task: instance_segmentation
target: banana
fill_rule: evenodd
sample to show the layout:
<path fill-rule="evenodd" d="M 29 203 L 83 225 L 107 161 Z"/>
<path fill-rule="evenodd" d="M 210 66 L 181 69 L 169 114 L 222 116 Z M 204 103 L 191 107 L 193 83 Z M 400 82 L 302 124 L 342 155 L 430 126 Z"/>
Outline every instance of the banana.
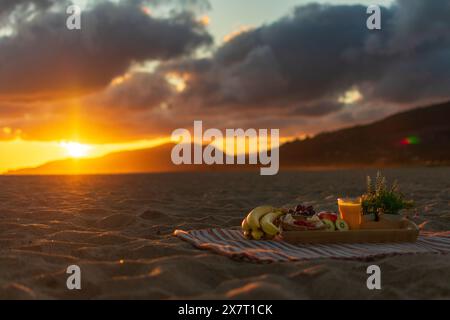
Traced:
<path fill-rule="evenodd" d="M 264 240 L 272 240 L 276 237 L 271 235 L 266 234 L 264 236 Z"/>
<path fill-rule="evenodd" d="M 261 225 L 260 224 L 260 219 L 266 214 L 273 211 L 275 209 L 271 206 L 261 206 L 252 210 L 248 215 L 246 219 L 247 224 L 252 230 L 256 230 L 260 229 Z"/>
<path fill-rule="evenodd" d="M 254 240 L 258 240 L 262 239 L 263 235 L 264 237 L 264 232 L 263 232 L 260 230 L 253 230 L 251 233 L 252 236 Z"/>
<path fill-rule="evenodd" d="M 268 213 L 261 218 L 260 223 L 262 230 L 267 234 L 271 236 L 273 236 L 277 235 L 280 231 L 278 227 L 273 224 L 274 220 L 284 213 L 281 211 L 275 211 L 273 212 Z"/>
<path fill-rule="evenodd" d="M 244 220 L 243 220 L 241 225 L 242 229 L 244 232 L 249 231 L 251 231 L 251 229 L 248 224 L 247 221 L 247 220 L 245 217 Z"/>
<path fill-rule="evenodd" d="M 244 237 L 247 239 L 251 240 L 252 239 L 252 235 L 251 233 L 253 232 L 249 231 L 244 231 Z"/>

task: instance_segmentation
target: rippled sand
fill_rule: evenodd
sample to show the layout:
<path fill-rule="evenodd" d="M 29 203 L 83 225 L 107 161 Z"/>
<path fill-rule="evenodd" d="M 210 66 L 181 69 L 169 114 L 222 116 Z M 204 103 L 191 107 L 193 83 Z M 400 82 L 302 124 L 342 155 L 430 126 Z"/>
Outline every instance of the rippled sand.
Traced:
<path fill-rule="evenodd" d="M 450 298 L 450 283 L 442 279 L 450 279 L 450 257 L 431 255 L 393 257 L 364 262 L 358 261 L 324 260 L 307 262 L 261 265 L 237 262 L 208 252 L 198 250 L 172 236 L 172 230 L 217 227 L 235 227 L 252 207 L 265 203 L 280 205 L 308 202 L 320 209 L 336 209 L 335 200 L 338 196 L 359 194 L 364 191 L 366 173 L 375 174 L 373 170 L 306 172 L 284 172 L 275 177 L 261 177 L 254 173 L 222 173 L 63 177 L 0 177 L 0 298 L 14 299 L 93 298 L 157 299 L 178 298 L 263 298 L 278 299 L 341 298 Z M 419 208 L 415 221 L 429 230 L 450 230 L 450 168 L 430 168 L 426 169 L 391 169 L 384 172 L 389 178 L 399 178 L 403 192 L 417 201 Z M 382 291 L 369 291 L 366 286 L 366 267 L 371 264 L 379 264 L 382 270 Z M 69 291 L 66 287 L 66 267 L 73 264 L 80 265 L 82 272 L 82 291 Z"/>

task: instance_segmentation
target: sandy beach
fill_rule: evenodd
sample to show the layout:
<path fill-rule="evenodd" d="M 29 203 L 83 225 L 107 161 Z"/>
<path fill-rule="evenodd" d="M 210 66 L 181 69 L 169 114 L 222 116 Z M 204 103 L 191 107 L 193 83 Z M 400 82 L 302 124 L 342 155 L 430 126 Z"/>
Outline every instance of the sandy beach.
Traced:
<path fill-rule="evenodd" d="M 376 170 L 357 169 L 332 171 L 298 171 L 284 172 L 272 177 L 262 177 L 255 173 L 202 173 L 107 176 L 25 177 L 0 176 L 0 299 L 249 299 L 342 299 L 346 298 L 367 299 L 379 298 L 386 299 L 450 299 L 450 283 L 444 280 L 450 278 L 450 255 L 414 255 L 390 257 L 368 261 L 329 260 L 261 265 L 234 261 L 212 253 L 199 250 L 171 235 L 176 228 L 185 230 L 216 227 L 237 227 L 250 208 L 267 203 L 279 206 L 302 202 L 311 204 L 320 209 L 336 210 L 336 198 L 343 195 L 361 194 L 365 187 L 365 175 L 374 174 Z M 417 215 L 412 219 L 426 230 L 450 230 L 450 168 L 412 168 L 408 169 L 388 169 L 382 172 L 390 179 L 398 179 L 403 193 L 417 201 Z M 382 290 L 369 291 L 366 286 L 366 267 L 371 264 L 378 264 L 382 270 Z M 73 264 L 80 265 L 82 272 L 82 290 L 69 291 L 66 287 L 66 268 Z"/>

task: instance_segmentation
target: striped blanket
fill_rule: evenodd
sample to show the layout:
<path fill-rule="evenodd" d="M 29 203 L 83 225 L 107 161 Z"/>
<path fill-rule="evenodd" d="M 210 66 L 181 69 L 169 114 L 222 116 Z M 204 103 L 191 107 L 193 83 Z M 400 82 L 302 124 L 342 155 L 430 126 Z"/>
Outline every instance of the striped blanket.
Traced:
<path fill-rule="evenodd" d="M 428 253 L 441 254 L 445 254 L 450 252 L 450 232 L 432 233 L 422 233 L 416 243 L 351 244 L 335 244 L 293 245 L 280 241 L 251 241 L 244 238 L 240 230 L 222 229 L 207 229 L 188 231 L 176 230 L 173 234 L 177 237 L 190 243 L 200 249 L 209 250 L 228 257 L 239 260 L 260 263 L 282 262 L 329 258 L 344 259 L 366 259 L 391 255 L 414 254 Z"/>

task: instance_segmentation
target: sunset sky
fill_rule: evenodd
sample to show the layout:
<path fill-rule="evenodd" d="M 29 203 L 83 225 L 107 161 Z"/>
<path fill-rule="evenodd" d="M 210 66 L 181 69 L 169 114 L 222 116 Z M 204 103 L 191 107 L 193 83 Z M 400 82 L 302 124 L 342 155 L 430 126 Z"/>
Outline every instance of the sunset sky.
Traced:
<path fill-rule="evenodd" d="M 114 1 L 78 0 L 1 0 L 0 5 L 0 173 L 7 170 L 38 165 L 52 160 L 70 157 L 96 157 L 115 151 L 148 147 L 168 142 L 171 132 L 178 128 L 190 128 L 195 120 L 203 120 L 204 126 L 218 128 L 280 128 L 284 138 L 300 137 L 347 126 L 373 121 L 402 110 L 450 99 L 450 0 L 319 1 L 313 4 L 308 0 L 118 0 Z M 375 2 L 382 5 L 382 31 L 371 31 L 366 28 L 366 7 Z M 82 6 L 82 30 L 67 30 L 65 9 L 71 2 Z"/>

